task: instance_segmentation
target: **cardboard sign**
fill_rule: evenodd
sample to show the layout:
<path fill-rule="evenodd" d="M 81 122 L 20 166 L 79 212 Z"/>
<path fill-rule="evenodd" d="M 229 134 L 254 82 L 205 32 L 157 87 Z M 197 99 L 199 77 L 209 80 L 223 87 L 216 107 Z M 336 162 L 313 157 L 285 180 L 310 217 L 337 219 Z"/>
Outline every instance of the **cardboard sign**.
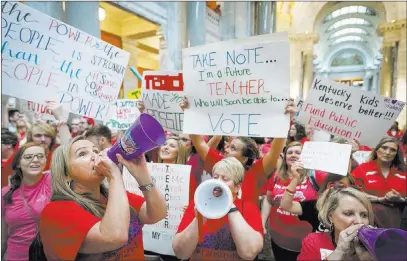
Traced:
<path fill-rule="evenodd" d="M 304 168 L 324 171 L 341 175 L 346 176 L 348 171 L 349 162 L 352 146 L 348 144 L 341 144 L 329 142 L 305 142 L 302 151 L 301 156 L 301 160 L 304 164 Z"/>
<path fill-rule="evenodd" d="M 166 164 L 152 163 L 147 163 L 147 165 L 150 175 L 156 179 L 156 186 L 164 196 L 167 203 L 167 217 L 155 224 L 143 226 L 143 242 L 145 250 L 165 255 L 171 255 L 175 256 L 172 246 L 172 240 L 177 231 L 180 222 L 184 213 L 183 208 L 189 204 L 189 182 L 191 170 L 191 165 Z M 127 169 L 123 167 L 123 179 L 126 190 L 130 192 L 144 197 L 142 193 L 139 189 L 135 178 L 131 176 Z"/>
<path fill-rule="evenodd" d="M 129 58 L 130 54 L 118 48 L 36 10 L 18 2 L 3 2 L 2 10 L 2 93 L 15 97 L 43 104 L 47 101 L 55 101 L 61 103 L 66 111 L 103 121 L 108 116 L 110 103 L 117 98 Z"/>
<path fill-rule="evenodd" d="M 386 135 L 387 131 L 405 106 L 405 102 L 380 96 L 371 92 L 363 91 L 356 88 L 341 84 L 325 78 L 317 77 L 314 81 L 300 112 L 300 121 L 305 125 L 309 124 L 314 127 L 345 138 L 358 140 L 361 144 L 375 147 L 379 140 Z"/>
<path fill-rule="evenodd" d="M 357 151 L 352 154 L 353 159 L 360 165 L 360 164 L 368 162 L 371 154 L 373 152 L 369 151 Z"/>
<path fill-rule="evenodd" d="M 138 108 L 138 101 L 130 99 L 122 99 L 114 102 L 112 105 L 113 112 L 110 119 L 103 124 L 113 130 L 126 130 L 131 127 L 131 126 L 137 119 L 140 115 L 140 112 Z"/>
<path fill-rule="evenodd" d="M 183 72 L 185 88 L 185 93 L 189 101 L 189 109 L 185 111 L 184 128 L 184 133 L 207 135 L 215 135 L 273 137 L 286 137 L 289 127 L 289 116 L 284 114 L 285 108 L 289 100 L 289 52 L 288 33 L 276 41 L 266 40 L 264 36 L 254 37 L 246 39 L 221 42 L 189 48 L 183 50 Z"/>
<path fill-rule="evenodd" d="M 41 114 L 42 119 L 46 120 L 50 120 L 54 121 L 56 120 L 53 114 L 53 112 L 44 105 L 40 104 L 30 101 L 26 101 L 20 100 L 21 102 L 21 109 L 23 113 L 28 112 L 37 113 Z"/>
<path fill-rule="evenodd" d="M 184 117 L 184 114 L 179 105 L 184 96 L 184 84 L 182 74 L 180 71 L 173 72 L 151 71 L 146 71 L 143 73 L 142 92 L 142 97 L 145 107 L 145 113 L 147 113 L 154 117 L 161 124 L 164 129 L 173 133 L 182 133 L 182 129 Z"/>

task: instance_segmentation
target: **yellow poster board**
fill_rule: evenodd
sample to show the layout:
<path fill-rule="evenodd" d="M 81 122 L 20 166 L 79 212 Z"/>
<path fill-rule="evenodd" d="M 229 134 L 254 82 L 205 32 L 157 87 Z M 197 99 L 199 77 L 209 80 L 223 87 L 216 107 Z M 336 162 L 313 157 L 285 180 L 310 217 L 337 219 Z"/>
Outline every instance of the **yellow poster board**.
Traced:
<path fill-rule="evenodd" d="M 141 96 L 141 88 L 137 88 L 133 90 L 132 90 L 127 93 L 129 99 L 139 99 Z"/>

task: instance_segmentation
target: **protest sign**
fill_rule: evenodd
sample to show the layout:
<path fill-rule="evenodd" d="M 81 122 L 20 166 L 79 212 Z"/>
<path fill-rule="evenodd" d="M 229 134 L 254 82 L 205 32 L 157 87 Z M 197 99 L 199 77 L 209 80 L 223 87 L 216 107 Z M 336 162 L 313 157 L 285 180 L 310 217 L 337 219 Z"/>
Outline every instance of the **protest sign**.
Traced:
<path fill-rule="evenodd" d="M 34 113 L 41 114 L 41 118 L 45 120 L 50 120 L 54 121 L 56 120 L 53 114 L 53 112 L 44 105 L 30 101 L 28 101 L 20 100 L 21 104 L 21 110 L 25 112 L 30 112 Z"/>
<path fill-rule="evenodd" d="M 181 71 L 168 72 L 162 71 L 146 71 L 143 73 L 142 90 L 142 97 L 145 107 L 145 113 L 147 113 L 154 117 L 161 124 L 164 129 L 173 133 L 181 133 L 182 130 L 184 114 L 179 105 L 183 98 L 184 94 L 184 83 Z"/>
<path fill-rule="evenodd" d="M 18 2 L 2 2 L 2 93 L 15 97 L 43 104 L 47 101 L 55 101 L 63 105 L 64 110 L 99 120 L 103 120 L 108 117 L 110 103 L 117 98 L 129 58 L 130 54 L 118 48 L 36 10 Z"/>
<path fill-rule="evenodd" d="M 301 160 L 304 164 L 304 168 L 308 169 L 319 170 L 346 176 L 348 172 L 349 161 L 350 157 L 351 151 L 352 146 L 348 144 L 343 144 L 328 142 L 305 142 L 302 151 L 301 156 Z"/>
<path fill-rule="evenodd" d="M 289 116 L 284 114 L 285 108 L 289 100 L 289 50 L 288 35 L 286 34 L 276 41 L 268 40 L 263 36 L 210 44 L 189 48 L 183 50 L 183 73 L 185 88 L 185 93 L 189 101 L 189 108 L 185 111 L 184 126 L 184 133 L 207 135 L 253 136 L 264 137 L 286 137 L 289 126 Z"/>
<path fill-rule="evenodd" d="M 345 138 L 358 140 L 361 144 L 374 147 L 380 139 L 384 136 L 391 125 L 397 118 L 406 103 L 390 98 L 380 96 L 372 92 L 362 91 L 354 87 L 347 86 L 325 78 L 316 77 L 300 112 L 300 121 L 305 125 L 309 124 L 314 127 Z"/>
<path fill-rule="evenodd" d="M 112 106 L 113 111 L 109 120 L 104 122 L 104 125 L 108 127 L 113 130 L 126 130 L 131 127 L 131 126 L 137 119 L 140 115 L 140 112 L 138 108 L 138 101 L 130 99 L 123 99 L 115 101 Z"/>
<path fill-rule="evenodd" d="M 167 217 L 155 224 L 143 226 L 143 242 L 145 250 L 165 255 L 175 255 L 172 248 L 172 240 L 177 231 L 180 222 L 184 213 L 183 208 L 189 204 L 189 183 L 191 168 L 189 165 L 167 164 L 151 163 L 147 163 L 148 170 L 152 177 L 154 177 L 156 181 L 156 186 L 161 192 L 163 194 L 167 204 Z M 126 190 L 137 195 L 143 196 L 134 177 L 133 178 L 125 167 L 123 170 L 123 179 Z"/>
<path fill-rule="evenodd" d="M 369 151 L 357 151 L 352 154 L 353 159 L 360 165 L 360 164 L 368 162 L 371 154 L 373 152 Z"/>
<path fill-rule="evenodd" d="M 137 88 L 133 90 L 132 90 L 127 93 L 128 98 L 131 99 L 139 99 L 141 95 L 141 88 Z"/>
<path fill-rule="evenodd" d="M 303 104 L 304 102 L 304 101 L 301 97 L 297 97 L 294 102 L 295 102 L 295 104 L 297 108 L 297 112 L 295 116 L 296 120 L 298 118 Z"/>

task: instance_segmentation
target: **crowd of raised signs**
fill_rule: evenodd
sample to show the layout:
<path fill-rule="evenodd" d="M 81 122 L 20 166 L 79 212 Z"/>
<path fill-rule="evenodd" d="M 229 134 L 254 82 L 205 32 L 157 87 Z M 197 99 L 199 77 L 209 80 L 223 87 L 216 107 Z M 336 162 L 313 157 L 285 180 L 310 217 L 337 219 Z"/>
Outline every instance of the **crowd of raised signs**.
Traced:
<path fill-rule="evenodd" d="M 291 124 L 287 138 L 259 138 L 191 135 L 167 133 L 166 144 L 133 160 L 126 160 L 117 155 L 118 162 L 126 168 L 139 184 L 144 197 L 127 192 L 121 175 L 122 169 L 106 156 L 106 152 L 121 136 L 123 132 L 114 132 L 104 125 L 96 125 L 93 119 L 78 116 L 67 122 L 61 120 L 62 107 L 52 101 L 48 105 L 57 121 L 45 121 L 40 116 L 29 122 L 26 112 L 7 107 L 3 108 L 1 143 L 2 168 L 1 175 L 2 197 L 2 260 L 142 260 L 146 259 L 179 260 L 211 260 L 266 259 L 266 251 L 272 251 L 272 258 L 278 261 L 301 260 L 375 260 L 374 255 L 358 240 L 357 233 L 360 228 L 366 226 L 407 230 L 406 132 L 395 122 L 375 147 L 368 147 L 363 144 L 337 136 L 331 136 L 331 142 L 353 145 L 346 176 L 305 168 L 300 160 L 303 144 L 314 139 L 315 130 L 294 120 L 296 108 L 291 100 L 286 106 L 285 113 L 290 115 Z M 176 256 L 162 255 L 144 250 L 142 225 L 156 223 L 166 217 L 167 209 L 163 191 L 154 186 L 154 180 L 148 171 L 146 162 L 192 165 L 189 186 L 190 204 L 184 208 L 184 212 L 171 245 Z M 200 227 L 193 199 L 196 188 L 208 177 L 220 180 L 230 187 L 234 200 L 233 206 L 227 215 L 219 219 L 201 219 L 204 227 Z M 353 155 L 361 151 L 370 152 L 364 161 L 356 160 Z M 188 110 L 188 101 L 184 99 L 180 106 Z M 139 102 L 140 112 L 144 110 L 143 102 Z"/>

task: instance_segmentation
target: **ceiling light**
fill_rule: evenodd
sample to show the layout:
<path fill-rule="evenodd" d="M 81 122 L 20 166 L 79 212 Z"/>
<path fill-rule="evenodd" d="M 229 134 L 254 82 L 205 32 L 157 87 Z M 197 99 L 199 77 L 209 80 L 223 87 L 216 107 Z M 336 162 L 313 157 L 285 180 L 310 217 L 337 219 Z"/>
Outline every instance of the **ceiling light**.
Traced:
<path fill-rule="evenodd" d="M 100 7 L 99 8 L 99 21 L 104 21 L 106 16 L 106 13 L 104 8 Z"/>

